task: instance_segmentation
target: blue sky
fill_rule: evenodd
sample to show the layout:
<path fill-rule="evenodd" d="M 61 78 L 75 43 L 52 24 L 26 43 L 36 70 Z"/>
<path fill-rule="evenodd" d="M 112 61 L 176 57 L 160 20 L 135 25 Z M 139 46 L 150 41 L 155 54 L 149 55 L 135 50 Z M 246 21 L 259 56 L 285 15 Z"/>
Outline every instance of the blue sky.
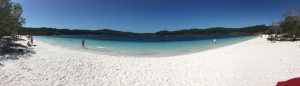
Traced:
<path fill-rule="evenodd" d="M 280 21 L 284 12 L 296 6 L 300 7 L 300 0 L 13 0 L 14 2 L 18 2 L 22 4 L 24 11 L 24 16 L 26 19 L 25 27 L 48 27 L 74 29 L 110 29 L 123 31 L 142 32 L 154 32 L 162 30 L 174 30 L 194 28 L 224 27 L 242 27 L 263 24 L 269 25 L 273 21 Z"/>

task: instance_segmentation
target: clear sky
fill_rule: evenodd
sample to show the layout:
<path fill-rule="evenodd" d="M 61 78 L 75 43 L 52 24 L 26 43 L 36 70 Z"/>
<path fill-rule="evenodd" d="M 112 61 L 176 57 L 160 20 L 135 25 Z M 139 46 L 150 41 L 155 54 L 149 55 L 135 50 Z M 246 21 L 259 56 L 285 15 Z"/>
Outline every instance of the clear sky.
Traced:
<path fill-rule="evenodd" d="M 277 21 L 281 20 L 284 12 L 296 6 L 300 7 L 300 0 L 13 0 L 14 2 L 18 2 L 22 4 L 24 11 L 24 16 L 26 19 L 25 27 L 48 27 L 72 29 L 110 29 L 123 31 L 142 32 L 155 32 L 161 30 L 174 30 L 194 28 L 223 27 L 242 27 L 263 24 L 270 25 L 272 21 Z"/>

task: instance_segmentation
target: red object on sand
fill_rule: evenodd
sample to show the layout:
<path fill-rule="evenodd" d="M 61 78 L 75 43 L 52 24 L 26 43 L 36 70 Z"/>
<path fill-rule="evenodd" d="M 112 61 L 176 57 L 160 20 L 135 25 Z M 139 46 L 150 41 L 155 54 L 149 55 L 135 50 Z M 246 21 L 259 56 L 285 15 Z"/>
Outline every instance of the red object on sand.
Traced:
<path fill-rule="evenodd" d="M 300 86 L 300 77 L 298 78 L 294 78 L 287 81 L 278 82 L 276 86 Z"/>

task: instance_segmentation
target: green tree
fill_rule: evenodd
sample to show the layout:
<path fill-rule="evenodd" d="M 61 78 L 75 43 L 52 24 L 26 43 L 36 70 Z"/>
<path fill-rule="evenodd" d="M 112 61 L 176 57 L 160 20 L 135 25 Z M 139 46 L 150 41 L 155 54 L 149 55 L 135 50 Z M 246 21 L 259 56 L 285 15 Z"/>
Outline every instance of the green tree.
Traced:
<path fill-rule="evenodd" d="M 25 22 L 25 18 L 23 17 L 22 16 L 23 11 L 22 6 L 18 3 L 13 2 L 10 0 L 0 0 L 0 39 L 2 36 L 9 35 L 13 35 L 17 33 L 18 29 L 20 29 Z"/>
<path fill-rule="evenodd" d="M 288 33 L 289 36 L 291 36 L 295 34 L 299 34 L 300 24 L 300 16 L 289 16 L 287 17 L 286 17 L 284 21 L 280 24 L 280 28 L 281 26 L 283 31 L 284 32 Z"/>

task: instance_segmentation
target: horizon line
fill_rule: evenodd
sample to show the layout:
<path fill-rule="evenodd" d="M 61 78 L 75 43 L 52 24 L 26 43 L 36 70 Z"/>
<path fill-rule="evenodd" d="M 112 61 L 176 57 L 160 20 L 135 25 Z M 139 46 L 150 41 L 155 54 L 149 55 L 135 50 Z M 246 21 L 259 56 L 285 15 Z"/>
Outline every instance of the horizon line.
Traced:
<path fill-rule="evenodd" d="M 161 30 L 150 32 L 139 32 L 129 31 L 119 30 L 111 28 L 101 28 L 97 29 L 87 28 L 80 28 L 82 29 L 78 28 L 65 28 L 51 27 L 37 27 L 27 26 L 23 26 L 23 28 L 46 28 L 61 29 L 76 30 L 106 30 L 104 29 L 109 30 L 111 30 L 125 32 L 141 33 L 153 33 L 163 31 L 178 31 L 182 30 L 197 29 L 204 29 L 219 28 L 242 28 L 255 26 L 259 26 L 263 25 L 265 26 L 269 26 L 271 25 L 262 24 L 259 24 L 255 25 L 244 26 L 238 27 L 226 27 L 220 26 L 212 27 L 200 28 L 196 27 L 190 28 L 185 28 L 174 30 L 161 29 Z"/>

